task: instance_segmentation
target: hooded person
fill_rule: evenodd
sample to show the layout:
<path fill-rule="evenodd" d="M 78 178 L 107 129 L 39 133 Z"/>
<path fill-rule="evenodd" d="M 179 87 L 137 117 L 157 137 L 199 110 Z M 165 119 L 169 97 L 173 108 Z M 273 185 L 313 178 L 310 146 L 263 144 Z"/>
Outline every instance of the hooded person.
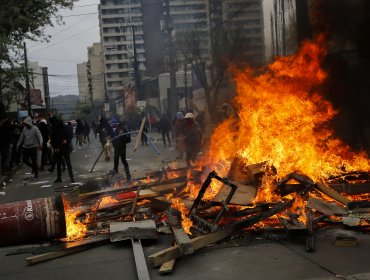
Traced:
<path fill-rule="evenodd" d="M 73 184 L 74 180 L 73 173 L 70 157 L 70 141 L 72 141 L 67 129 L 62 120 L 53 117 L 50 118 L 51 128 L 50 138 L 51 144 L 54 150 L 55 159 L 57 167 L 57 177 L 54 183 L 62 182 L 62 162 L 64 161 L 67 167 L 68 172 L 70 179 Z"/>
<path fill-rule="evenodd" d="M 119 159 L 121 159 L 121 161 L 124 167 L 126 173 L 127 181 L 131 181 L 131 176 L 128 163 L 126 159 L 126 145 L 131 142 L 131 138 L 129 134 L 125 135 L 120 135 L 129 132 L 126 128 L 124 123 L 119 123 L 116 129 L 115 134 L 114 140 L 112 141 L 114 149 L 114 166 L 113 170 L 112 170 L 114 174 L 119 172 L 118 171 Z"/>
<path fill-rule="evenodd" d="M 197 154 L 200 152 L 202 139 L 202 135 L 201 130 L 199 125 L 195 120 L 194 114 L 192 113 L 187 113 L 184 118 L 184 135 L 185 135 L 184 139 L 186 158 L 186 160 L 188 168 L 191 167 L 191 162 L 195 161 L 197 157 Z"/>
<path fill-rule="evenodd" d="M 22 123 L 24 125 L 24 129 L 23 129 L 17 144 L 17 150 L 20 150 L 22 147 L 22 161 L 31 168 L 34 173 L 34 177 L 38 179 L 39 172 L 37 160 L 38 158 L 38 149 L 42 149 L 43 139 L 42 134 L 38 128 L 32 123 L 32 119 L 28 116 Z"/>

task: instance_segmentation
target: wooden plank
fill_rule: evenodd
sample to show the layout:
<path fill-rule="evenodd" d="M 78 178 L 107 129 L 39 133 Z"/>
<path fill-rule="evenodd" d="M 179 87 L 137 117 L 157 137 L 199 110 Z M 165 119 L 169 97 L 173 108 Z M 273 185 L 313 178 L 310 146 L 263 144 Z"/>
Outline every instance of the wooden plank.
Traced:
<path fill-rule="evenodd" d="M 97 238 L 93 238 L 92 240 L 80 241 L 74 242 L 74 244 L 68 244 L 66 248 L 60 251 L 56 251 L 42 254 L 26 258 L 27 265 L 32 265 L 62 257 L 86 250 L 109 242 L 109 236 L 105 235 L 104 236 L 100 236 Z"/>
<path fill-rule="evenodd" d="M 186 186 L 186 182 L 184 181 L 185 182 L 167 183 L 164 182 L 163 184 L 150 187 L 151 190 L 162 195 L 163 194 L 170 192 L 174 192 L 173 191 Z"/>
<path fill-rule="evenodd" d="M 348 214 L 345 208 L 342 207 L 334 203 L 330 203 L 317 198 L 311 197 L 310 197 L 307 202 L 307 207 L 313 209 L 315 209 L 320 212 L 327 215 L 344 215 Z"/>
<path fill-rule="evenodd" d="M 344 196 L 330 188 L 329 186 L 323 183 L 319 183 L 319 182 L 315 184 L 315 188 L 332 198 L 346 206 L 351 201 L 348 199 Z"/>
<path fill-rule="evenodd" d="M 136 151 L 140 142 L 142 136 L 144 125 L 146 120 L 145 116 L 142 120 L 142 121 L 139 131 L 137 135 L 136 140 L 133 151 L 134 152 Z"/>
<path fill-rule="evenodd" d="M 108 225 L 110 225 L 110 238 L 111 242 L 113 242 L 130 239 L 134 238 L 147 239 L 157 239 L 158 235 L 155 223 L 153 220 L 143 220 L 145 221 L 127 222 L 112 222 Z"/>
<path fill-rule="evenodd" d="M 176 260 L 174 259 L 172 260 L 171 260 L 162 264 L 160 267 L 159 272 L 161 274 L 168 274 L 173 272 Z"/>
<path fill-rule="evenodd" d="M 230 202 L 230 204 L 243 205 L 250 205 L 255 197 L 257 192 L 257 187 L 254 185 L 243 185 L 237 182 L 231 181 L 234 184 L 238 187 L 232 198 Z M 229 186 L 223 185 L 219 192 L 212 201 L 216 202 L 220 202 L 225 201 L 231 189 Z"/>
<path fill-rule="evenodd" d="M 138 278 L 140 280 L 149 280 L 150 278 L 149 273 L 146 262 L 145 257 L 141 243 L 140 239 L 131 239 L 134 255 L 136 267 Z"/>
<path fill-rule="evenodd" d="M 178 219 L 171 211 L 167 211 L 166 214 L 168 222 L 170 225 L 176 242 L 179 246 L 182 254 L 187 255 L 187 254 L 191 254 L 195 251 L 194 250 L 192 246 L 192 243 L 189 237 L 184 231 Z"/>
<path fill-rule="evenodd" d="M 271 209 L 262 213 L 262 214 L 247 218 L 247 219 L 228 225 L 223 228 L 208 234 L 199 236 L 192 239 L 191 240 L 194 250 L 197 250 L 204 247 L 212 244 L 227 237 L 236 231 L 248 227 L 252 226 L 252 225 L 270 217 L 284 210 L 292 205 L 292 201 L 288 201 L 290 202 L 282 203 Z M 177 258 L 183 255 L 182 254 L 179 246 L 175 245 L 154 254 L 148 257 L 149 262 L 153 267 L 157 267 L 166 262 Z"/>
<path fill-rule="evenodd" d="M 290 231 L 297 231 L 306 230 L 307 228 L 304 224 L 297 219 L 289 219 L 289 220 L 282 217 L 279 217 L 279 220 L 286 229 Z"/>

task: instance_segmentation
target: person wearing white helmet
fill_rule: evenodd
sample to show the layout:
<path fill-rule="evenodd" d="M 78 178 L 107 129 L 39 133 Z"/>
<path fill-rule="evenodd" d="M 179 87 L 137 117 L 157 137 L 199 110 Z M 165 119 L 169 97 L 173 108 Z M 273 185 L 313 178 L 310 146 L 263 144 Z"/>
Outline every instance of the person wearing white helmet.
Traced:
<path fill-rule="evenodd" d="M 188 168 L 192 167 L 191 166 L 191 163 L 195 161 L 197 157 L 197 155 L 200 151 L 201 146 L 202 136 L 201 130 L 199 125 L 195 120 L 194 114 L 190 112 L 185 115 L 184 120 L 184 131 L 185 137 L 184 141 L 185 145 L 186 160 Z"/>

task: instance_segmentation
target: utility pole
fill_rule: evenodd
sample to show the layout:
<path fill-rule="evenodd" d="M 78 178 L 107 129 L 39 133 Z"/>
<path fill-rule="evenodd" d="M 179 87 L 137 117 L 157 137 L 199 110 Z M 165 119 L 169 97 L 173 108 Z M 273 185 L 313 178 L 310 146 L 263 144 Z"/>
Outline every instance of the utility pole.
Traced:
<path fill-rule="evenodd" d="M 25 68 L 26 82 L 27 96 L 27 100 L 28 114 L 31 118 L 32 115 L 31 104 L 31 97 L 30 88 L 29 79 L 28 66 L 27 51 L 26 47 L 26 43 L 24 41 L 24 52 Z"/>
<path fill-rule="evenodd" d="M 135 84 L 136 92 L 138 100 L 142 100 L 143 98 L 141 95 L 141 78 L 139 70 L 139 63 L 137 55 L 137 51 L 135 33 L 135 26 L 133 25 L 131 26 L 132 30 L 133 42 L 134 58 L 133 56 L 134 62 L 133 60 L 134 74 Z M 147 103 L 146 106 L 147 108 Z"/>
<path fill-rule="evenodd" d="M 178 99 L 176 87 L 176 75 L 175 54 L 176 56 L 174 45 L 172 38 L 172 34 L 173 26 L 170 14 L 169 0 L 165 0 L 165 15 L 164 19 L 165 27 L 166 49 L 168 54 L 169 69 L 170 77 L 170 104 L 171 119 L 175 118 L 176 114 L 178 110 Z"/>

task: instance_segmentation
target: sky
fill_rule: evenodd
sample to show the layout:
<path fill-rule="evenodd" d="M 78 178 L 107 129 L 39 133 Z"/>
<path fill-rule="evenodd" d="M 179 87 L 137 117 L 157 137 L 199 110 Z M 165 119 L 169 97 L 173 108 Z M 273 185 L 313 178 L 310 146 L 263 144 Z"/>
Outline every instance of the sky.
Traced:
<path fill-rule="evenodd" d="M 46 34 L 52 36 L 49 42 L 27 42 L 28 61 L 38 61 L 40 66 L 48 67 L 50 95 L 52 97 L 60 95 L 78 95 L 77 64 L 87 61 L 87 47 L 92 45 L 95 42 L 100 42 L 99 30 L 98 9 L 99 0 L 80 0 L 74 4 L 73 10 L 66 9 L 58 11 L 63 15 L 65 24 L 46 28 Z"/>
<path fill-rule="evenodd" d="M 51 36 L 50 42 L 27 42 L 28 58 L 29 61 L 38 61 L 40 66 L 48 67 L 50 95 L 52 97 L 60 95 L 78 95 L 77 64 L 87 61 L 87 47 L 92 45 L 95 42 L 100 42 L 98 12 L 98 8 L 99 0 L 80 0 L 74 4 L 72 11 L 68 9 L 60 10 L 59 13 L 64 16 L 65 25 L 58 25 L 46 28 L 46 34 Z M 269 15 L 273 0 L 264 0 L 263 5 L 265 17 L 264 21 L 266 41 L 266 52 L 270 53 L 269 44 L 270 46 L 269 38 L 270 30 Z"/>

